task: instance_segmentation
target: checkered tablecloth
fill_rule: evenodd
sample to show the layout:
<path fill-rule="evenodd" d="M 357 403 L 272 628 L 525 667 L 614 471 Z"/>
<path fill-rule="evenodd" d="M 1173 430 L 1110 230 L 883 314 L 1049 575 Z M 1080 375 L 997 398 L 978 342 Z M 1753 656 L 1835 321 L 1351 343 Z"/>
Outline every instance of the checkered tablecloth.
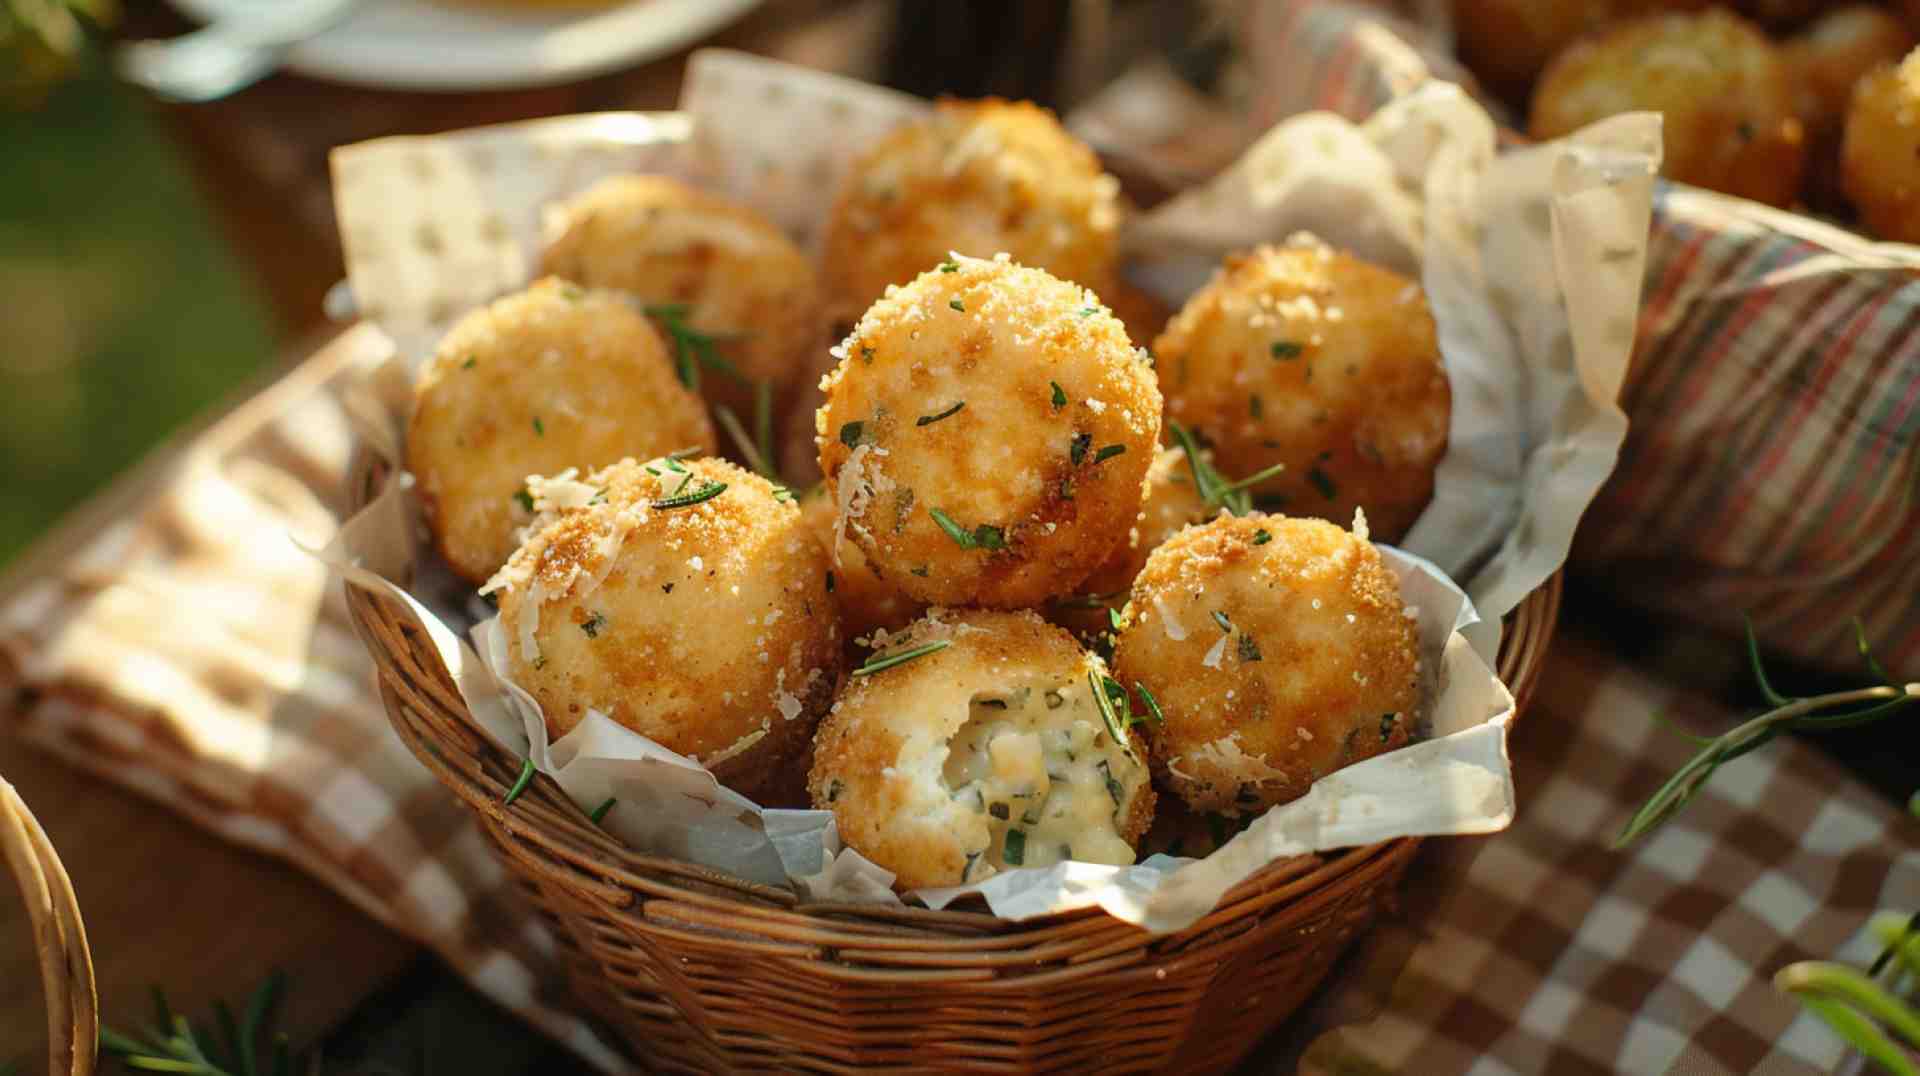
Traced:
<path fill-rule="evenodd" d="M 1521 795 L 1518 825 L 1496 838 L 1429 841 L 1393 919 L 1372 935 L 1335 990 L 1255 1070 L 1357 1071 L 1458 1072 L 1718 1072 L 1830 1070 L 1841 1044 L 1768 987 L 1768 975 L 1791 959 L 1864 952 L 1856 935 L 1874 907 L 1920 907 L 1917 825 L 1805 745 L 1782 741 L 1724 771 L 1693 809 L 1630 855 L 1605 848 L 1623 818 L 1684 758 L 1688 745 L 1650 720 L 1656 710 L 1707 729 L 1731 718 L 1707 699 L 1655 683 L 1576 631 L 1563 637 L 1513 740 Z M 288 538 L 320 543 L 337 508 L 349 444 L 337 393 L 347 367 L 379 350 L 374 333 L 355 331 L 201 437 L 157 476 L 140 507 L 79 541 L 53 572 L 12 582 L 0 610 L 0 685 L 12 688 L 11 730 L 109 779 L 130 785 L 233 840 L 294 861 L 383 922 L 431 947 L 483 991 L 572 1045 L 591 1050 L 591 1036 L 555 993 L 550 941 L 518 902 L 466 814 L 400 747 L 370 689 L 370 668 L 346 621 L 338 589 Z"/>

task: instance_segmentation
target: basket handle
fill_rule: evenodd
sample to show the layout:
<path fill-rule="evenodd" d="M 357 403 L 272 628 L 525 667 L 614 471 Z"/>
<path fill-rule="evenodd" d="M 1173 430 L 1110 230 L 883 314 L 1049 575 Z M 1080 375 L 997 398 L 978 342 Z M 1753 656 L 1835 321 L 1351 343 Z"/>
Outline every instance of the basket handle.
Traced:
<path fill-rule="evenodd" d="M 48 1014 L 49 1042 L 49 1069 L 51 1076 L 92 1076 L 96 1069 L 99 1031 L 96 987 L 91 959 L 77 900 L 67 872 L 41 826 L 11 784 L 0 777 L 0 847 L 20 889 L 34 935 Z"/>

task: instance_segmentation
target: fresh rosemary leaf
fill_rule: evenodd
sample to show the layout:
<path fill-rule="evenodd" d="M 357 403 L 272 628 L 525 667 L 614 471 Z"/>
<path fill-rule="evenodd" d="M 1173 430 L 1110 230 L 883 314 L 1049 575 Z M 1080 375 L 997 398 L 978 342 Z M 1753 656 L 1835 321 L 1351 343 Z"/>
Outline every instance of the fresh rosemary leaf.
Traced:
<path fill-rule="evenodd" d="M 1103 462 L 1108 459 L 1125 453 L 1127 447 L 1123 444 L 1113 444 L 1100 448 L 1092 461 L 1096 464 Z"/>
<path fill-rule="evenodd" d="M 1224 633 L 1231 633 L 1233 629 L 1231 622 L 1224 612 L 1216 610 L 1211 613 L 1211 617 Z"/>
<path fill-rule="evenodd" d="M 956 402 L 951 406 L 935 414 L 920 416 L 916 421 L 916 426 L 924 427 L 940 421 L 957 413 L 965 407 L 965 400 Z"/>
<path fill-rule="evenodd" d="M 604 818 L 617 802 L 616 797 L 609 797 L 589 813 L 590 820 L 597 825 L 601 824 Z"/>
<path fill-rule="evenodd" d="M 1065 407 L 1068 402 L 1067 396 L 1057 381 L 1049 381 L 1052 390 L 1051 397 L 1052 408 L 1057 411 Z"/>
<path fill-rule="evenodd" d="M 503 806 L 509 806 L 519 798 L 531 782 L 535 772 L 533 760 L 529 757 L 524 760 L 519 775 L 502 800 Z"/>
<path fill-rule="evenodd" d="M 1136 680 L 1133 685 L 1135 691 L 1146 705 L 1148 714 L 1155 725 L 1165 725 L 1164 714 L 1155 696 L 1142 682 Z"/>
<path fill-rule="evenodd" d="M 973 549 L 978 545 L 974 534 L 956 522 L 942 510 L 936 507 L 929 507 L 929 514 L 940 528 L 957 544 L 964 549 Z"/>
<path fill-rule="evenodd" d="M 839 439 L 842 444 L 850 448 L 857 447 L 862 441 L 864 429 L 864 423 L 860 421 L 844 423 L 839 432 Z"/>
<path fill-rule="evenodd" d="M 901 652 L 872 658 L 865 664 L 853 670 L 850 675 L 857 676 L 871 675 L 897 666 L 946 648 L 951 644 L 949 640 L 937 640 Z"/>
<path fill-rule="evenodd" d="M 704 486 L 690 492 L 677 494 L 651 503 L 651 507 L 657 510 L 669 510 L 698 504 L 718 496 L 728 488 L 727 483 L 708 480 Z"/>
<path fill-rule="evenodd" d="M 1302 345 L 1293 341 L 1275 341 L 1270 348 L 1271 357 L 1275 359 L 1290 360 L 1298 357 L 1303 351 Z"/>
<path fill-rule="evenodd" d="M 1775 691 L 1768 679 L 1762 663 L 1757 636 L 1750 617 L 1743 615 L 1748 660 L 1756 682 L 1767 702 L 1776 707 L 1787 705 L 1791 700 Z"/>

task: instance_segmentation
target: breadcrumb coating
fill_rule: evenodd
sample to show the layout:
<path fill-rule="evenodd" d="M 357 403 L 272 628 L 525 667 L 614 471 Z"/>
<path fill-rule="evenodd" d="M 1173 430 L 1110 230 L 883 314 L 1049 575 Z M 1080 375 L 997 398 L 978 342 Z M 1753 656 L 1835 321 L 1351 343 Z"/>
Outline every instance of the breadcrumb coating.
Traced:
<path fill-rule="evenodd" d="M 703 404 L 676 381 L 665 346 L 655 330 L 619 296 L 550 278 L 467 314 L 448 332 L 418 378 L 405 452 L 438 551 L 455 572 L 476 584 L 487 579 L 511 554 L 532 512 L 525 491 L 527 476 L 603 466 L 628 456 L 648 457 L 691 447 L 712 453 L 716 441 Z"/>

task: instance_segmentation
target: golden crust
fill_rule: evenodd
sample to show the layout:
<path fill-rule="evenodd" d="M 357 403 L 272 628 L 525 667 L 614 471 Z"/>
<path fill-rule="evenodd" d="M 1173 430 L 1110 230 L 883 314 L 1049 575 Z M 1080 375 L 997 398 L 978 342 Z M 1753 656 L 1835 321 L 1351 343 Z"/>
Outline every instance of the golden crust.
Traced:
<path fill-rule="evenodd" d="M 921 614 L 926 606 L 897 590 L 872 569 L 857 545 L 848 542 L 840 549 L 840 566 L 834 570 L 834 594 L 841 610 L 843 634 L 850 640 L 868 636 L 876 629 L 898 630 Z M 823 487 L 803 498 L 801 509 L 806 526 L 828 552 L 832 550 L 838 510 L 833 500 Z"/>
<path fill-rule="evenodd" d="M 1920 49 L 1897 64 L 1880 67 L 1861 80 L 1855 90 L 1846 118 L 1841 157 L 1841 183 L 1867 228 L 1878 237 L 1905 242 L 1920 242 Z"/>
<path fill-rule="evenodd" d="M 1431 499 L 1434 470 L 1447 445 L 1451 400 L 1432 315 L 1422 290 L 1414 281 L 1303 236 L 1284 246 L 1265 246 L 1229 259 L 1209 284 L 1194 295 L 1153 345 L 1170 419 L 1197 430 L 1212 443 L 1216 465 L 1230 478 L 1246 477 L 1279 462 L 1287 469 L 1254 488 L 1286 512 L 1346 522 L 1362 507 L 1383 541 L 1402 536 Z"/>
<path fill-rule="evenodd" d="M 941 100 L 928 117 L 905 124 L 863 152 L 832 208 L 825 239 L 824 256 L 837 317 L 848 320 L 882 296 L 889 285 L 904 284 L 944 259 L 951 250 L 983 258 L 1006 252 L 1016 261 L 1103 291 L 1118 263 L 1119 183 L 1103 172 L 1093 151 L 1066 132 L 1050 112 L 1028 102 Z"/>
<path fill-rule="evenodd" d="M 840 363 L 823 382 L 827 400 L 815 417 L 820 466 L 839 511 L 844 540 L 858 543 L 875 571 L 906 594 L 929 604 L 1023 607 L 1072 591 L 1127 533 L 1142 503 L 1144 479 L 1160 433 L 1161 398 L 1146 356 L 1130 347 L 1124 329 L 1088 290 L 1011 262 L 960 257 L 896 290 L 869 309 L 842 347 Z M 936 510 L 977 541 L 962 541 L 941 526 Z"/>
<path fill-rule="evenodd" d="M 1256 810 L 1299 798 L 1319 777 L 1403 743 L 1419 703 L 1417 630 L 1393 574 L 1371 543 L 1325 521 L 1258 515 L 1242 518 L 1225 515 L 1185 530 L 1155 550 L 1134 585 L 1114 654 L 1115 676 L 1127 684 L 1144 683 L 1158 699 L 1167 722 L 1149 728 L 1157 776 L 1197 811 Z M 1213 614 L 1224 615 L 1233 630 L 1224 633 Z"/>
<path fill-rule="evenodd" d="M 1148 473 L 1146 498 L 1132 528 L 1097 570 L 1081 584 L 1079 596 L 1050 604 L 1045 613 L 1048 619 L 1069 629 L 1084 639 L 1093 639 L 1110 630 L 1108 609 L 1123 606 L 1128 592 L 1151 552 L 1187 525 L 1202 522 L 1217 511 L 1206 503 L 1195 488 L 1184 450 L 1163 447 L 1158 451 Z"/>
<path fill-rule="evenodd" d="M 562 232 L 543 254 L 542 270 L 587 286 L 620 290 L 651 304 L 685 304 L 687 324 L 720 337 L 719 350 L 749 381 L 773 383 L 777 401 L 783 404 L 809 383 L 810 357 L 828 344 L 816 270 L 811 260 L 770 221 L 746 206 L 659 175 L 628 175 L 605 179 L 564 205 Z M 732 407 L 744 421 L 752 421 L 752 389 L 712 368 L 700 374 L 701 393 L 711 402 Z"/>
<path fill-rule="evenodd" d="M 1650 110 L 1664 113 L 1664 173 L 1676 180 L 1780 206 L 1790 205 L 1799 190 L 1807 149 L 1803 125 L 1796 114 L 1793 82 L 1779 51 L 1759 28 L 1727 11 L 1716 9 L 1697 14 L 1664 14 L 1622 21 L 1564 51 L 1546 68 L 1533 94 L 1529 132 L 1536 139 L 1556 138 L 1621 111 Z"/>
<path fill-rule="evenodd" d="M 1550 59 L 1577 38 L 1602 26 L 1614 13 L 1612 0 L 1452 0 L 1459 55 L 1479 80 L 1507 99 L 1520 100 Z"/>
<path fill-rule="evenodd" d="M 976 858 L 1003 868 L 985 808 L 956 798 L 942 774 L 952 739 L 970 719 L 970 705 L 976 696 L 1004 694 L 1022 687 L 1061 694 L 1060 721 L 1097 721 L 1086 677 L 1104 672 L 1104 667 L 1065 632 L 1029 611 L 935 610 L 884 641 L 887 654 L 943 640 L 947 647 L 872 675 L 849 677 L 816 736 L 809 789 L 816 808 L 833 810 L 841 837 L 853 848 L 896 874 L 896 886 L 904 890 L 981 880 L 984 875 L 968 866 Z M 1116 806 L 1116 835 L 1129 846 L 1135 845 L 1151 824 L 1154 800 L 1142 737 L 1130 730 L 1128 753 L 1104 738 L 1099 749 L 1120 784 L 1125 803 Z"/>
<path fill-rule="evenodd" d="M 552 735 L 564 735 L 592 708 L 680 753 L 699 759 L 728 785 L 750 796 L 768 791 L 803 752 L 843 666 L 838 611 L 825 585 L 827 559 L 790 500 L 783 503 L 764 479 L 716 459 L 637 462 L 629 458 L 575 482 L 540 483 L 543 511 L 555 484 L 573 492 L 569 507 L 556 508 L 492 581 L 510 648 L 509 674 L 541 703 Z M 711 487 L 724 482 L 725 490 L 699 503 L 665 508 L 661 502 Z"/>
<path fill-rule="evenodd" d="M 616 294 L 587 290 L 550 278 L 465 316 L 449 331 L 417 380 L 406 445 L 408 470 L 412 472 L 437 549 L 456 573 L 475 583 L 486 580 L 513 552 L 517 532 L 532 516 L 516 499 L 530 474 L 555 474 L 569 467 L 592 468 L 632 455 L 645 457 L 689 447 L 711 452 L 716 442 L 701 401 L 678 384 L 660 336 Z"/>

